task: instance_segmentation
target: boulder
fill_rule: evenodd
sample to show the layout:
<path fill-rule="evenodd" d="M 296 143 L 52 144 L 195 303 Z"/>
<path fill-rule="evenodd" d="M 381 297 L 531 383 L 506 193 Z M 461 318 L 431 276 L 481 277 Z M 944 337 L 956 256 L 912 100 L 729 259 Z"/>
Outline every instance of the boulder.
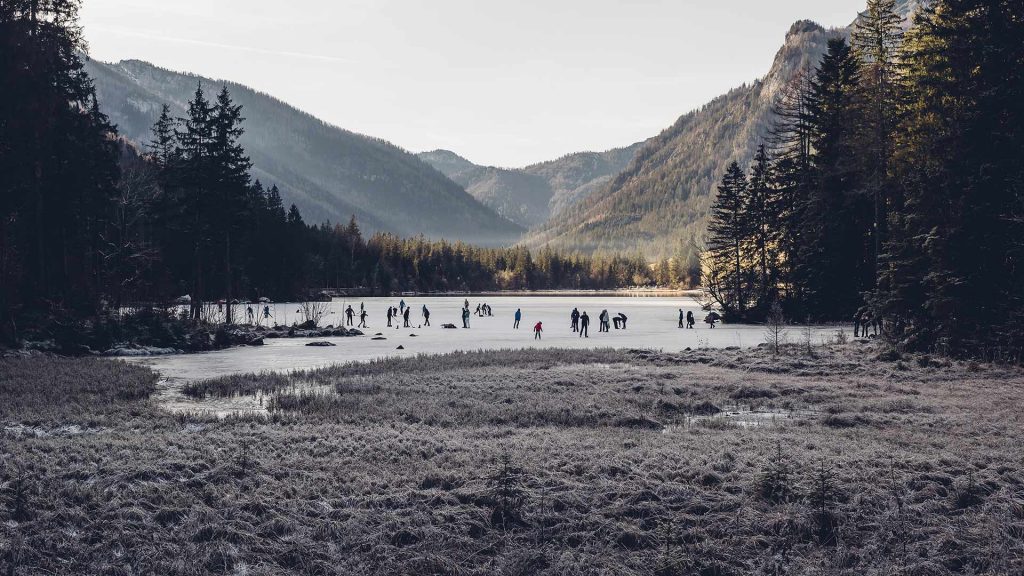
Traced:
<path fill-rule="evenodd" d="M 336 346 L 335 344 L 330 342 L 324 341 L 313 341 L 315 342 L 310 342 L 306 344 L 306 346 L 317 347 L 332 347 Z"/>

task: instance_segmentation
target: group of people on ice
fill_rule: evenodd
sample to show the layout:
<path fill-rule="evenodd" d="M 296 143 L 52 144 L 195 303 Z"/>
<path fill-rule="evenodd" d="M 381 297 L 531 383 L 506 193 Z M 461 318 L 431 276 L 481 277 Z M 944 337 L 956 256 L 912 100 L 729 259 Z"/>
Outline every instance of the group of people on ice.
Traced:
<path fill-rule="evenodd" d="M 387 327 L 404 328 L 413 328 L 411 318 L 412 308 L 402 298 L 397 306 L 388 306 L 386 313 Z M 606 308 L 598 314 L 599 332 L 610 332 L 613 326 L 616 330 L 623 330 L 627 328 L 628 317 L 622 312 L 612 316 Z M 587 312 L 574 307 L 570 313 L 570 328 L 578 337 L 589 338 L 591 318 Z M 466 298 L 461 309 L 462 328 L 470 329 L 470 320 L 473 315 L 480 317 L 490 317 L 494 316 L 492 307 L 484 302 L 476 305 L 475 311 L 471 312 L 470 302 Z M 344 309 L 345 325 L 368 329 L 368 314 L 364 303 L 360 303 L 358 314 L 351 304 Z M 696 322 L 693 311 L 685 311 L 679 308 L 679 328 L 693 329 Z M 431 313 L 427 305 L 423 304 L 420 311 L 422 322 L 419 327 L 430 326 Z M 713 328 L 722 318 L 717 312 L 712 311 L 703 320 Z M 517 308 L 514 314 L 513 328 L 518 330 L 523 319 L 522 308 Z M 543 322 L 537 322 L 533 328 L 535 339 L 542 339 Z M 862 324 L 865 335 L 869 322 L 867 315 L 858 316 L 858 324 Z M 354 322 L 358 316 L 359 323 Z M 270 310 L 264 310 L 266 315 Z"/>
<path fill-rule="evenodd" d="M 570 314 L 570 327 L 574 333 L 578 333 L 579 337 L 589 337 L 590 317 L 585 310 L 581 313 L 578 308 L 574 308 Z M 619 313 L 612 318 L 607 309 L 601 311 L 598 317 L 599 323 L 599 332 L 609 332 L 613 323 L 616 329 L 626 329 L 628 317 L 624 313 Z"/>
<path fill-rule="evenodd" d="M 693 329 L 695 325 L 695 318 L 693 312 L 689 311 L 684 312 L 680 307 L 679 312 L 678 328 Z M 710 328 L 715 328 L 715 325 L 722 320 L 721 314 L 711 310 L 705 317 L 703 322 L 709 324 Z"/>

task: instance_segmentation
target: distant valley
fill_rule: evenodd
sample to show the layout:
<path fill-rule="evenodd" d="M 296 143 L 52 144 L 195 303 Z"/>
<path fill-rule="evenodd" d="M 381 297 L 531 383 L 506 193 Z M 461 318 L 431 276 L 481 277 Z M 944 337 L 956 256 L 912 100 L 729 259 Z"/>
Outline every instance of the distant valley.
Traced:
<path fill-rule="evenodd" d="M 505 217 L 527 228 L 539 226 L 581 201 L 608 182 L 625 168 L 643 143 L 602 152 L 583 152 L 565 155 L 559 159 L 540 163 L 517 169 L 510 169 L 477 165 L 451 151 L 441 150 L 419 153 L 420 158 L 465 188 L 473 196 Z"/>

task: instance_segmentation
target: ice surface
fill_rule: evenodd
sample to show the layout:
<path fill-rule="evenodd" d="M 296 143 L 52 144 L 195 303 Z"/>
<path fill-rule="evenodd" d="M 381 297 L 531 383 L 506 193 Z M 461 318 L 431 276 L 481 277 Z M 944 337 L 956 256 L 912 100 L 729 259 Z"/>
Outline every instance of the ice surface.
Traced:
<path fill-rule="evenodd" d="M 360 303 L 364 303 L 369 314 L 365 337 L 317 338 L 334 342 L 336 347 L 307 347 L 308 339 L 268 339 L 263 347 L 243 347 L 205 353 L 128 359 L 154 368 L 168 378 L 194 380 L 238 373 L 303 369 L 353 361 L 363 361 L 385 357 L 443 353 L 461 350 L 543 347 L 579 348 L 583 347 L 644 348 L 671 351 L 694 348 L 752 347 L 765 341 L 764 327 L 755 325 L 720 325 L 712 330 L 703 321 L 705 313 L 693 297 L 633 296 L 469 296 L 472 313 L 478 303 L 488 303 L 494 312 L 492 317 L 471 316 L 470 329 L 461 329 L 461 310 L 465 297 L 406 297 L 352 299 L 335 299 L 321 325 L 341 325 L 345 306 L 353 305 L 357 324 Z M 409 328 L 386 328 L 386 311 L 389 304 L 397 306 L 403 298 L 412 309 Z M 598 316 L 606 308 L 612 317 L 622 311 L 628 318 L 628 329 L 598 333 Z M 575 307 L 591 316 L 590 338 L 581 338 L 570 330 L 570 312 Z M 278 323 L 291 323 L 302 320 L 298 304 L 271 304 L 271 312 Z M 677 329 L 679 308 L 694 313 L 698 325 L 693 330 Z M 816 344 L 834 335 L 838 327 L 819 326 L 812 329 L 812 340 Z M 788 327 L 786 335 L 789 342 L 803 341 L 803 326 Z M 431 312 L 431 326 L 422 326 L 421 308 L 425 303 Z M 532 330 L 537 321 L 543 322 L 543 338 L 536 341 Z M 519 330 L 513 329 L 514 312 L 520 308 L 523 315 Z M 445 323 L 456 324 L 457 329 L 440 328 Z M 387 340 L 372 340 L 379 331 Z M 243 305 L 241 314 L 236 311 L 236 318 L 245 318 Z M 259 313 L 263 305 L 252 304 Z"/>

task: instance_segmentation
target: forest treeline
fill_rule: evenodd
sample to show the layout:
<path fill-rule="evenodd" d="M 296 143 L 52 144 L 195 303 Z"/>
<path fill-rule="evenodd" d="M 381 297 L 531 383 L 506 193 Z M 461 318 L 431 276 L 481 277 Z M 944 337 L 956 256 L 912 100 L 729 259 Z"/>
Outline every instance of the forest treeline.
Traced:
<path fill-rule="evenodd" d="M 198 320 L 201 303 L 220 300 L 309 298 L 318 289 L 361 287 L 379 294 L 400 290 L 443 290 L 607 288 L 650 283 L 672 270 L 652 267 L 639 256 L 583 257 L 543 250 L 532 254 L 524 248 L 483 248 L 422 238 L 402 239 L 380 233 L 364 239 L 354 218 L 346 224 L 306 224 L 295 205 L 285 208 L 279 189 L 250 179 L 251 161 L 238 141 L 244 130 L 243 112 L 225 88 L 212 98 L 198 85 L 183 118 L 174 118 L 166 106 L 153 128 L 152 142 L 142 151 L 122 139 L 100 109 L 91 80 L 82 69 L 83 42 L 77 20 L 79 0 L 14 0 L 0 3 L 0 170 L 0 331 L 5 341 L 15 340 L 20 329 L 56 318 L 86 318 L 136 302 L 168 302 L 187 294 L 193 303 L 191 316 Z"/>
<path fill-rule="evenodd" d="M 777 301 L 790 318 L 820 320 L 881 319 L 886 335 L 906 347 L 961 353 L 1001 350 L 1018 357 L 1024 341 L 1024 25 L 1019 0 L 937 0 L 922 10 L 905 32 L 894 0 L 870 0 L 849 41 L 834 38 L 817 68 L 797 77 L 778 100 L 775 126 L 746 171 L 735 162 L 724 173 L 712 211 L 702 265 L 704 291 L 732 318 L 763 320 Z"/>

